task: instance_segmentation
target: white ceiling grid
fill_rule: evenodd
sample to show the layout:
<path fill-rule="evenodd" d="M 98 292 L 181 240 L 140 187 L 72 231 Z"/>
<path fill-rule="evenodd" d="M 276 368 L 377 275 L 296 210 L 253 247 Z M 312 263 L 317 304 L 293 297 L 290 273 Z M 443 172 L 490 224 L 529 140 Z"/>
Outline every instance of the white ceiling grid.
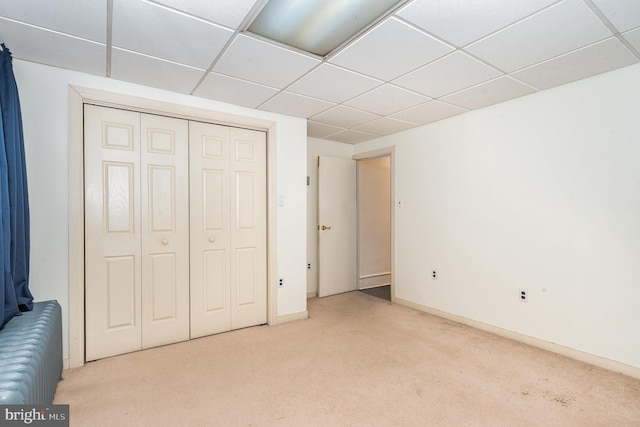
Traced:
<path fill-rule="evenodd" d="M 0 41 L 6 44 L 16 58 L 136 83 L 258 109 L 307 118 L 309 136 L 349 143 L 358 143 L 640 62 L 640 0 L 452 0 L 448 1 L 400 0 L 397 8 L 372 27 L 323 58 L 243 32 L 265 0 L 1 0 L 0 5 Z"/>

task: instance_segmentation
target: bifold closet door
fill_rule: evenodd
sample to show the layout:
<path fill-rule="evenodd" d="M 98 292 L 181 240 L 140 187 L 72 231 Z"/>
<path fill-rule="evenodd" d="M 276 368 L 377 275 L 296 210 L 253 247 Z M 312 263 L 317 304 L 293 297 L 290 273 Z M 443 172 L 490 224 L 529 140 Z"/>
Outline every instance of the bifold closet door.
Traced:
<path fill-rule="evenodd" d="M 140 349 L 142 332 L 140 302 L 141 294 L 141 274 L 140 187 L 138 181 L 140 173 L 140 119 L 138 113 L 90 106 L 85 106 L 84 129 L 85 183 L 85 341 L 87 361 Z"/>
<path fill-rule="evenodd" d="M 191 270 L 191 337 L 194 338 L 220 332 L 266 323 L 266 301 L 267 282 L 266 259 L 266 133 L 196 122 L 189 122 L 191 218 L 190 258 Z"/>
<path fill-rule="evenodd" d="M 188 206 L 188 125 L 186 121 L 109 108 L 86 105 L 85 113 L 85 340 L 87 361 L 187 339 L 189 335 Z"/>
<path fill-rule="evenodd" d="M 189 339 L 189 220 L 188 121 L 153 115 L 141 114 L 141 216 L 142 240 L 142 349 L 182 341 Z"/>

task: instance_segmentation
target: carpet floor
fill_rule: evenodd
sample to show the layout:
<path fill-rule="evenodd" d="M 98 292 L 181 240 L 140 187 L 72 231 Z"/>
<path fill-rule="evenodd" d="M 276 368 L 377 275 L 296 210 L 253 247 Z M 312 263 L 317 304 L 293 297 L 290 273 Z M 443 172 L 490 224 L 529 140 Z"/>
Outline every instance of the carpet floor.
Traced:
<path fill-rule="evenodd" d="M 70 426 L 458 426 L 640 426 L 640 380 L 606 370 L 385 301 L 360 292 L 352 292 L 331 297 L 309 300 L 309 318 L 280 325 L 255 327 L 100 360 L 64 372 L 53 403 L 70 404 Z"/>

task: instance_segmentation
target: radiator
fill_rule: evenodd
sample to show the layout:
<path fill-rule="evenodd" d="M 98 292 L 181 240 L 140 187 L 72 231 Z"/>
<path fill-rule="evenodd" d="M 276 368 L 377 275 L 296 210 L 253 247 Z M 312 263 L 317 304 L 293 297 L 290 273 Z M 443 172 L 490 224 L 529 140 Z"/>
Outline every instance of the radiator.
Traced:
<path fill-rule="evenodd" d="M 62 368 L 62 332 L 61 309 L 57 301 L 35 302 L 33 311 L 27 312 L 10 320 L 0 332 L 0 404 L 52 404 L 57 384 L 61 376 Z"/>

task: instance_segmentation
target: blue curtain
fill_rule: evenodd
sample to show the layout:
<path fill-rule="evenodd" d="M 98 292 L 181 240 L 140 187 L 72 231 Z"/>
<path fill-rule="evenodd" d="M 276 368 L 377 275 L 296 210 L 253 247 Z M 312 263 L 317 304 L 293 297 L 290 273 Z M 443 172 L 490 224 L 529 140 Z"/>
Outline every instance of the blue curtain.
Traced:
<path fill-rule="evenodd" d="M 12 65 L 12 58 L 10 52 L 3 43 L 0 55 L 0 106 L 1 110 L 0 131 L 0 202 L 2 221 L 0 234 L 1 244 L 1 256 L 0 265 L 2 273 L 0 280 L 0 289 L 1 329 L 13 317 L 23 311 L 33 310 L 33 298 L 28 288 L 30 239 L 30 224 L 22 122 L 18 92 Z"/>

